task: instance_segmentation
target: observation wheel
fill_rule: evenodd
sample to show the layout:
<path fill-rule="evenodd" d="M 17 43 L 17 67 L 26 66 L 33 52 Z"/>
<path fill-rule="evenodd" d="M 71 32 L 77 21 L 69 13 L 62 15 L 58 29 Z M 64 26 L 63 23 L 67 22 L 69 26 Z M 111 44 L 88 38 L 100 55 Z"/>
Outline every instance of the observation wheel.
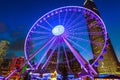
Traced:
<path fill-rule="evenodd" d="M 90 10 L 79 6 L 67 6 L 65 7 L 58 8 L 56 9 L 51 11 L 44 15 L 36 21 L 29 31 L 26 38 L 24 48 L 25 53 L 25 57 L 27 61 L 31 68 L 35 68 L 38 72 L 51 72 L 51 70 L 56 70 L 57 72 L 61 72 L 60 65 L 64 64 L 65 66 L 66 64 L 65 69 L 67 69 L 67 72 L 76 72 L 72 70 L 72 64 L 77 61 L 79 63 L 79 67 L 83 69 L 87 72 L 89 72 L 89 69 L 91 73 L 96 74 L 97 74 L 95 70 L 93 68 L 101 58 L 103 54 L 104 54 L 106 50 L 105 48 L 107 45 L 107 33 L 106 28 L 102 20 L 97 14 Z M 94 55 L 92 49 L 92 45 L 97 45 L 95 46 L 100 47 L 100 49 L 97 53 L 97 55 Z M 92 37 L 98 36 L 96 40 L 92 41 L 90 37 L 90 36 L 94 36 Z M 89 59 L 90 61 L 91 59 L 95 60 L 91 63 L 89 63 Z M 99 36 L 100 38 L 102 35 L 103 40 L 99 40 Z M 91 33 L 88 29 L 88 28 L 93 30 Z M 87 22 L 90 20 L 91 20 L 91 22 Z"/>

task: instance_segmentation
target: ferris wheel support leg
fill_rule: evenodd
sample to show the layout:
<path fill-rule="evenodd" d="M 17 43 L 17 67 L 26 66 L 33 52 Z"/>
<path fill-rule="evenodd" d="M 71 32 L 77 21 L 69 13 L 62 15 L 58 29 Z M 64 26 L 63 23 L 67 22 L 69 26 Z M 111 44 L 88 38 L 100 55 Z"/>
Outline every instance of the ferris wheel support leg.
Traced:
<path fill-rule="evenodd" d="M 80 63 L 84 70 L 88 73 L 91 72 L 95 74 L 93 75 L 97 75 L 97 73 L 89 63 L 79 54 L 80 53 L 73 48 L 75 47 L 72 47 L 70 43 L 64 38 L 63 39 L 73 54 L 76 58 L 79 63 Z M 86 67 L 86 65 L 87 65 L 87 66 Z"/>

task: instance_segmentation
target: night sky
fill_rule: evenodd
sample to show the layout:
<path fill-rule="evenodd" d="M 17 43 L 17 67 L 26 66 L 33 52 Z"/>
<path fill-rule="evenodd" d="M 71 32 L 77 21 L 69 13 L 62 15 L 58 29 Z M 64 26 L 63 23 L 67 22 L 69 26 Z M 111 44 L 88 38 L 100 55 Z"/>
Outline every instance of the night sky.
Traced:
<path fill-rule="evenodd" d="M 10 43 L 10 47 L 7 53 L 6 57 L 10 57 L 8 58 L 15 56 L 19 56 L 24 55 L 23 49 L 25 37 L 26 37 L 27 33 L 31 27 L 34 23 L 36 21 L 43 15 L 48 12 L 56 8 L 60 8 L 59 7 L 75 5 L 76 6 L 83 6 L 84 0 L 0 0 L 0 40 L 8 40 Z M 95 3 L 99 10 L 101 16 L 107 28 L 108 33 L 115 51 L 117 56 L 120 62 L 120 59 L 120 23 L 120 4 L 119 6 L 120 0 L 94 0 Z"/>

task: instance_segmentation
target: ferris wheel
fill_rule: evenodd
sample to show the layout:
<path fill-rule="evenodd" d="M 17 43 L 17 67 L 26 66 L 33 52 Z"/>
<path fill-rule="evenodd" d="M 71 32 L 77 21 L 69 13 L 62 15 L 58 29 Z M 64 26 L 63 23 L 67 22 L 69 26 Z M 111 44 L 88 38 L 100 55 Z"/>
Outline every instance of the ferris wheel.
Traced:
<path fill-rule="evenodd" d="M 69 63 L 75 60 L 76 59 L 84 70 L 87 72 L 90 70 L 91 73 L 96 74 L 98 73 L 94 70 L 93 66 L 95 66 L 100 59 L 103 54 L 105 53 L 107 44 L 107 33 L 106 28 L 103 21 L 102 20 L 97 14 L 90 10 L 86 8 L 78 6 L 65 6 L 67 7 L 63 7 L 55 9 L 47 13 L 37 20 L 33 25 L 29 31 L 26 38 L 24 47 L 24 51 L 26 60 L 27 60 L 25 64 L 28 63 L 31 68 L 35 68 L 36 70 L 41 69 L 38 71 L 42 71 L 48 67 L 48 66 L 51 62 L 52 57 L 56 57 L 55 60 L 56 58 L 55 62 L 52 63 L 56 65 L 54 66 L 58 72 L 59 71 L 59 67 L 58 69 L 59 64 L 63 63 L 67 64 L 68 71 L 69 70 L 71 70 L 70 65 Z M 100 47 L 100 51 L 95 55 L 93 54 L 91 45 L 95 45 L 99 47 Z M 92 41 L 90 38 L 90 36 L 95 37 L 93 36 L 98 36 L 97 40 Z M 75 57 L 69 58 L 69 57 L 68 51 Z M 103 41 L 99 40 L 99 37 L 103 36 Z M 91 63 L 89 63 L 89 59 L 90 61 L 91 59 L 95 60 Z M 87 29 L 96 29 L 91 32 Z M 65 59 L 63 61 L 61 55 L 63 55 Z M 90 20 L 91 20 L 91 22 L 87 22 Z"/>
<path fill-rule="evenodd" d="M 67 48 L 72 53 L 84 69 L 85 65 L 85 64 L 89 64 L 88 58 L 89 59 L 94 57 L 94 56 L 96 57 L 92 65 L 96 65 L 95 64 L 99 59 L 101 55 L 103 55 L 106 45 L 107 36 L 107 32 L 104 24 L 100 17 L 92 11 L 88 9 L 82 7 L 74 6 L 69 6 L 65 7 L 62 7 L 51 11 L 44 15 L 34 23 L 34 24 L 29 31 L 27 36 L 26 39 L 24 48 L 26 60 L 27 59 L 33 55 L 34 55 L 35 63 L 36 67 L 32 65 L 32 60 L 28 62 L 30 66 L 35 68 L 38 69 L 38 68 L 42 63 L 42 65 L 41 69 L 45 68 L 48 65 L 50 60 L 55 53 L 57 53 L 56 67 L 59 63 L 64 62 L 66 62 L 68 66 L 68 68 L 70 68 L 68 62 L 72 60 L 73 59 L 68 59 L 69 55 L 67 55 Z M 101 47 L 101 49 L 99 53 L 98 54 L 100 55 L 93 55 L 91 47 L 91 44 L 93 44 Z M 104 41 L 91 41 L 89 37 L 91 35 L 96 36 L 101 36 L 101 34 L 104 38 Z M 66 59 L 64 60 L 66 61 L 60 61 L 59 58 L 61 54 L 59 53 L 64 53 Z M 96 31 L 90 32 L 88 31 L 88 27 L 93 29 L 97 27 L 101 27 L 102 30 L 96 29 Z M 87 22 L 88 19 L 94 19 L 97 21 L 96 23 L 92 22 Z M 88 56 L 90 57 L 87 57 Z"/>
<path fill-rule="evenodd" d="M 84 69 L 86 63 L 88 63 L 88 58 L 93 58 L 94 56 L 91 49 L 91 44 L 93 44 L 101 47 L 101 49 L 99 53 L 98 54 L 100 55 L 95 55 L 96 59 L 93 63 L 92 65 L 94 65 L 99 59 L 101 55 L 103 55 L 106 45 L 107 36 L 107 32 L 104 24 L 100 17 L 98 16 L 92 11 L 88 9 L 82 7 L 74 6 L 66 6 L 68 7 L 64 7 L 53 10 L 44 15 L 34 23 L 34 24 L 29 31 L 27 36 L 26 39 L 24 48 L 25 54 L 26 59 L 27 59 L 33 55 L 34 55 L 35 61 L 35 68 L 38 69 L 38 67 L 42 64 L 43 64 L 41 68 L 42 69 L 47 66 L 47 65 L 54 54 L 57 53 L 57 57 L 56 64 L 58 64 L 61 62 L 66 62 L 69 69 L 69 63 L 67 63 L 73 59 L 68 59 L 69 55 L 67 55 L 67 53 L 66 49 L 69 49 L 81 65 Z M 101 35 L 104 36 L 104 41 L 91 41 L 89 37 L 90 35 L 101 36 Z M 98 29 L 98 30 L 91 32 L 88 31 L 88 27 L 91 28 L 101 27 L 103 29 L 101 30 Z M 60 53 L 64 53 L 66 59 L 64 60 L 66 61 L 59 61 Z M 89 19 L 94 19 L 97 21 L 96 23 L 91 21 L 89 24 L 87 21 Z M 34 67 L 31 62 L 33 60 L 29 61 L 29 65 L 32 67 Z M 47 55 L 50 54 L 49 56 Z M 88 56 L 90 57 L 85 57 Z"/>

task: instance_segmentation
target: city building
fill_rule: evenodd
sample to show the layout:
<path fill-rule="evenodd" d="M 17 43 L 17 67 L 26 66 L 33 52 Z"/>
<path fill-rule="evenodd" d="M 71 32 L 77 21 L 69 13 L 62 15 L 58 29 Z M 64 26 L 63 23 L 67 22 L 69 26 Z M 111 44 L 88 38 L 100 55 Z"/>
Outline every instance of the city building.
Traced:
<path fill-rule="evenodd" d="M 3 61 L 7 51 L 9 47 L 9 42 L 5 40 L 1 40 L 0 43 L 0 65 L 1 65 Z"/>
<path fill-rule="evenodd" d="M 97 68 L 98 73 L 101 74 L 110 74 L 108 75 L 120 74 L 120 73 L 117 72 L 118 68 L 117 70 L 118 65 L 118 61 L 116 56 L 115 53 L 114 49 L 113 49 L 109 36 L 108 38 L 106 50 L 106 54 L 103 55 L 103 60 L 100 60 L 99 62 L 99 66 Z M 85 0 L 84 7 L 88 8 L 89 9 L 90 9 L 96 13 L 100 16 L 99 12 L 96 6 L 97 5 L 95 5 L 93 0 Z M 96 45 L 92 44 L 91 45 L 93 52 L 94 55 L 99 55 L 99 51 L 100 53 L 102 48 Z M 104 41 L 104 37 L 103 39 L 104 36 L 100 36 L 100 37 L 92 35 L 89 35 L 91 41 Z M 96 31 L 99 31 L 103 29 L 98 26 L 97 25 L 95 29 L 91 28 L 88 27 L 88 31 L 90 32 L 94 31 L 92 32 Z M 95 19 L 90 20 L 92 19 L 90 19 L 85 20 L 87 21 L 87 24 L 92 24 L 97 23 Z"/>
<path fill-rule="evenodd" d="M 11 59 L 4 59 L 2 63 L 1 62 L 0 71 L 0 75 L 4 76 L 5 78 L 8 74 L 9 76 L 10 71 L 10 67 Z"/>
<path fill-rule="evenodd" d="M 7 76 L 9 73 L 9 67 L 11 60 L 9 59 L 5 59 L 5 56 L 9 47 L 9 42 L 5 40 L 1 40 L 0 43 L 0 75 L 5 76 Z"/>
<path fill-rule="evenodd" d="M 55 70 L 60 74 L 65 76 L 63 77 L 67 77 L 67 75 L 72 73 L 73 75 L 74 73 L 75 77 L 79 77 L 77 76 L 76 76 L 80 71 L 81 73 L 81 65 L 80 64 L 71 52 L 68 48 L 65 49 L 66 51 L 67 58 L 66 57 L 64 51 L 61 49 L 63 48 L 60 49 L 59 58 L 58 57 L 58 51 L 56 51 L 52 54 L 54 54 L 50 60 L 49 60 L 48 64 L 45 69 L 44 71 L 49 72 L 50 72 L 50 73 L 55 71 Z M 52 51 L 51 49 L 48 53 L 47 58 L 50 56 L 50 52 Z M 67 62 L 66 58 L 67 59 L 68 57 L 68 62 Z M 57 62 L 58 60 L 58 64 Z"/>

